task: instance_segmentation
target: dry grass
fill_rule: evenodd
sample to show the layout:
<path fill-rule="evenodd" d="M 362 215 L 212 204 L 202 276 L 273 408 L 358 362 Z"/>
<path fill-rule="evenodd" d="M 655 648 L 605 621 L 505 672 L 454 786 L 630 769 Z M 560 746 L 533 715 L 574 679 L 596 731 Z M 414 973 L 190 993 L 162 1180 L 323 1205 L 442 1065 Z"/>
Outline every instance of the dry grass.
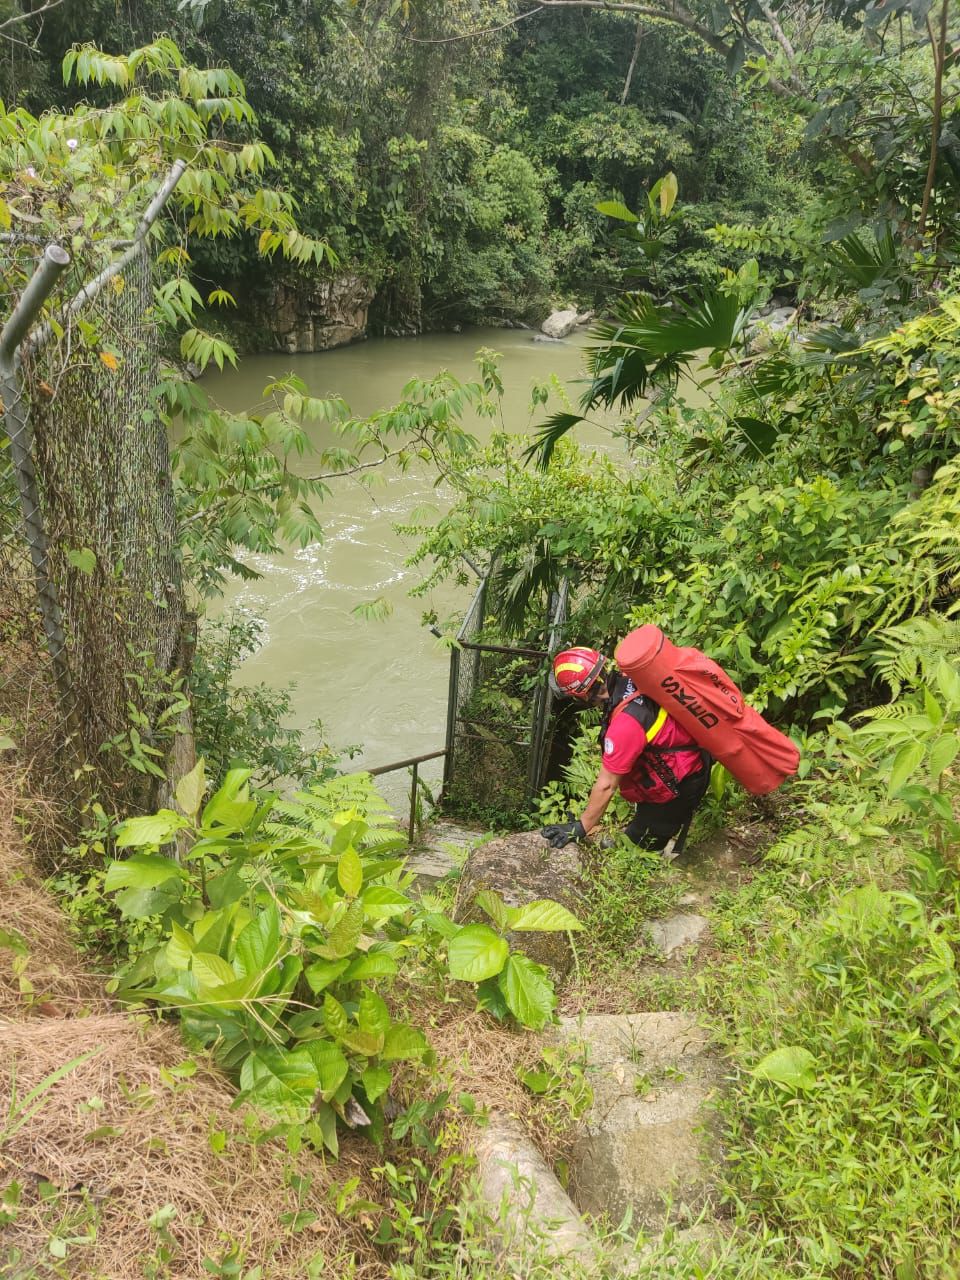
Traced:
<path fill-rule="evenodd" d="M 342 1134 L 340 1160 L 329 1163 L 309 1152 L 290 1157 L 280 1140 L 263 1138 L 260 1120 L 232 1109 L 236 1091 L 200 1055 L 182 1072 L 187 1055 L 177 1028 L 115 1011 L 70 938 L 64 917 L 37 878 L 20 844 L 13 808 L 23 811 L 13 773 L 0 769 L 0 928 L 22 940 L 26 956 L 0 947 L 0 1190 L 14 1181 L 23 1189 L 15 1220 L 3 1228 L 0 1274 L 29 1278 L 50 1274 L 132 1280 L 154 1275 L 176 1280 L 205 1277 L 204 1263 L 238 1250 L 245 1269 L 260 1266 L 263 1278 L 316 1276 L 377 1280 L 389 1275 L 382 1248 L 373 1244 L 385 1192 L 374 1171 L 385 1156 L 359 1134 Z M 427 1090 L 471 1094 L 478 1108 L 510 1112 L 527 1125 L 549 1160 L 561 1153 L 564 1134 L 519 1081 L 519 1072 L 540 1060 L 537 1038 L 498 1025 L 463 1001 L 417 988 L 397 993 L 431 1041 L 441 1065 L 429 1076 L 408 1067 L 396 1082 L 395 1098 L 406 1105 Z M 39 1085 L 36 1113 L 20 1124 L 24 1096 Z M 448 1140 L 470 1143 L 470 1123 L 447 1125 Z M 52 1239 L 65 1241 L 68 1257 L 54 1266 L 49 1250 Z M 354 1179 L 357 1185 L 337 1205 L 338 1189 Z M 150 1221 L 161 1209 L 170 1216 L 165 1228 Z M 74 1064 L 59 1080 L 49 1078 L 67 1064 Z"/>
<path fill-rule="evenodd" d="M 239 1248 L 246 1266 L 262 1265 L 264 1277 L 305 1276 L 311 1259 L 324 1260 L 327 1275 L 381 1278 L 386 1270 L 370 1241 L 372 1218 L 339 1216 L 326 1198 L 330 1188 L 353 1177 L 361 1178 L 357 1195 L 371 1194 L 370 1168 L 378 1159 L 371 1144 L 349 1143 L 336 1164 L 327 1165 L 314 1156 L 289 1157 L 277 1142 L 254 1143 L 259 1126 L 246 1130 L 242 1117 L 229 1109 L 234 1095 L 221 1076 L 200 1062 L 188 1080 L 177 1076 L 186 1054 L 176 1030 L 120 1014 L 80 1019 L 52 1019 L 0 1026 L 0 1098 L 21 1097 L 59 1067 L 92 1050 L 96 1052 L 47 1089 L 37 1114 L 0 1146 L 0 1186 L 14 1179 L 25 1188 L 16 1222 L 5 1228 L 0 1271 L 16 1262 L 25 1271 L 44 1260 L 51 1234 L 83 1233 L 60 1225 L 85 1209 L 85 1223 L 94 1218 L 98 1230 L 92 1243 L 72 1246 L 70 1274 L 104 1276 L 117 1280 L 140 1276 L 165 1241 L 148 1220 L 167 1205 L 175 1210 L 167 1229 L 176 1245 L 163 1276 L 204 1277 L 203 1262 Z"/>
<path fill-rule="evenodd" d="M 40 883 L 22 849 L 14 822 L 15 784 L 10 770 L 0 772 L 0 929 L 13 938 L 15 946 L 0 947 L 0 1021 L 39 1015 L 56 1017 L 108 1012 L 109 1006 L 100 983 L 91 974 L 69 936 L 64 917 Z"/>
<path fill-rule="evenodd" d="M 358 1176 L 357 1196 L 376 1197 L 370 1170 L 381 1158 L 372 1144 L 348 1135 L 339 1162 L 329 1165 L 311 1154 L 291 1159 L 279 1142 L 253 1142 L 261 1128 L 230 1109 L 235 1093 L 220 1074 L 201 1063 L 189 1080 L 171 1072 L 188 1057 L 177 1029 L 115 1012 L 69 936 L 65 919 L 38 880 L 20 844 L 13 811 L 19 801 L 14 773 L 0 770 L 0 925 L 27 953 L 0 946 L 0 1189 L 15 1181 L 23 1190 L 16 1221 L 3 1228 L 0 1275 L 51 1275 L 50 1240 L 97 1231 L 91 1243 L 70 1245 L 61 1273 L 123 1280 L 142 1277 L 159 1250 L 172 1243 L 173 1255 L 160 1273 L 173 1279 L 207 1276 L 202 1263 L 239 1246 L 248 1266 L 263 1265 L 265 1276 L 305 1276 L 311 1259 L 328 1275 L 377 1280 L 387 1272 L 370 1239 L 373 1219 L 338 1214 L 325 1197 L 331 1188 Z M 19 1125 L 20 1100 L 55 1071 L 94 1049 L 95 1053 L 41 1093 L 37 1113 Z M 149 1217 L 168 1204 L 176 1211 L 168 1226 L 170 1243 L 150 1226 Z M 209 1135 L 223 1133 L 223 1153 L 215 1153 Z"/>

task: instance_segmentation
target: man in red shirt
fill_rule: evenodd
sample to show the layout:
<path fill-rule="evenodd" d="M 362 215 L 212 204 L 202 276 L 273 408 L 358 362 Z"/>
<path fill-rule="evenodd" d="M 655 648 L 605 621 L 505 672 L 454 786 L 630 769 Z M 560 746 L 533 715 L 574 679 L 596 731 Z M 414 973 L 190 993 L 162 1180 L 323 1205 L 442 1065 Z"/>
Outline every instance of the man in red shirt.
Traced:
<path fill-rule="evenodd" d="M 636 804 L 636 812 L 624 833 L 643 849 L 660 850 L 687 825 L 704 795 L 709 782 L 711 758 L 676 721 L 650 698 L 638 693 L 629 678 L 614 670 L 605 675 L 607 661 L 598 651 L 578 646 L 556 654 L 549 682 L 555 694 L 573 697 L 586 705 L 604 707 L 600 739 L 602 762 L 581 818 L 543 828 L 541 835 L 556 849 L 595 832 L 617 788 L 626 799 Z"/>

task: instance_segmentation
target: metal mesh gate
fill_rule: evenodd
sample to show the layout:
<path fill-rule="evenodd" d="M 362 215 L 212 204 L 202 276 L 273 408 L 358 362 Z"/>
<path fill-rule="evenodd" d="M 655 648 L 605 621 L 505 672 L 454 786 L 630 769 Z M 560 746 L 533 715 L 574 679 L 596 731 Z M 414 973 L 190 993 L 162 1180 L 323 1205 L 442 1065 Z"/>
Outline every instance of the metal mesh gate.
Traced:
<path fill-rule="evenodd" d="M 532 649 L 486 642 L 484 629 L 487 580 L 479 586 L 458 633 L 458 647 L 451 652 L 443 800 L 444 811 L 460 816 L 514 815 L 526 808 L 545 782 L 549 757 L 553 698 L 546 681 L 546 658 L 555 649 L 567 609 L 566 583 L 551 604 L 545 649 Z"/>
<path fill-rule="evenodd" d="M 150 256 L 142 244 L 122 270 L 53 339 L 32 350 L 26 343 L 17 377 L 18 409 L 5 403 L 0 436 L 0 732 L 16 744 L 20 759 L 45 773 L 73 774 L 79 765 L 108 768 L 112 790 L 127 800 L 138 779 L 150 778 L 151 728 L 159 703 L 171 696 L 167 674 L 177 665 L 184 623 L 184 607 L 176 547 L 174 506 L 165 427 L 154 401 L 161 375 L 159 336 L 152 316 L 153 292 Z M 38 247 L 9 240 L 0 245 L 5 278 L 26 274 Z M 24 465 L 35 472 L 33 486 L 24 483 Z M 8 379 L 4 400 L 14 396 Z"/>

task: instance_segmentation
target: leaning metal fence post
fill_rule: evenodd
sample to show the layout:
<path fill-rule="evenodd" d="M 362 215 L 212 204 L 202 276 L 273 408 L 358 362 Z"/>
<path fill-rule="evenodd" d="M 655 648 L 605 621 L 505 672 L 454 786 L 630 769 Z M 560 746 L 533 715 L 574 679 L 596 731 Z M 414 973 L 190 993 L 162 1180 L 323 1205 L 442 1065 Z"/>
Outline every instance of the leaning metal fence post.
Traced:
<path fill-rule="evenodd" d="M 415 838 L 416 828 L 417 795 L 419 782 L 418 775 L 418 764 L 415 762 L 412 767 L 411 799 L 408 830 L 408 844 L 413 844 Z"/>
<path fill-rule="evenodd" d="M 49 543 L 42 518 L 34 460 L 32 435 L 19 367 L 20 345 L 70 260 L 69 254 L 59 245 L 52 243 L 47 245 L 33 274 L 0 335 L 0 389 L 11 456 L 17 484 L 26 539 L 28 543 L 44 631 L 58 691 L 63 702 L 68 726 L 80 748 L 76 722 L 76 710 L 66 652 L 66 643 L 58 594 L 50 575 Z"/>
<path fill-rule="evenodd" d="M 187 162 L 177 159 L 138 221 L 132 240 L 125 242 L 126 250 L 84 286 L 56 317 L 30 329 L 71 258 L 64 249 L 55 243 L 47 245 L 32 276 L 0 335 L 0 386 L 12 462 L 16 477 L 26 538 L 29 545 L 43 627 L 58 693 L 62 702 L 66 727 L 82 762 L 85 744 L 69 663 L 61 607 L 56 585 L 51 577 L 50 548 L 39 497 L 28 406 L 20 371 L 21 351 L 33 353 L 41 350 L 68 323 L 142 252 L 151 228 L 186 170 Z"/>

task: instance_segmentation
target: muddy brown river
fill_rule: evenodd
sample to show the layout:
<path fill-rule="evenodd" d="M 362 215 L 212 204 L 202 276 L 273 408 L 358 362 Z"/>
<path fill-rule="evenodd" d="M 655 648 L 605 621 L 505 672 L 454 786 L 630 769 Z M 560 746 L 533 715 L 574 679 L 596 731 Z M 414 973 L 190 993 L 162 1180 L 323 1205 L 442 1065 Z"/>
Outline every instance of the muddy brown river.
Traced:
<path fill-rule="evenodd" d="M 426 467 L 402 473 L 387 469 L 372 490 L 348 479 L 336 483 L 321 509 L 324 543 L 274 556 L 251 555 L 246 560 L 263 576 L 256 582 L 232 584 L 222 606 L 247 610 L 264 620 L 262 648 L 243 665 L 238 677 L 244 683 L 296 684 L 296 723 L 304 725 L 320 718 L 327 742 L 338 748 L 361 745 L 355 767 L 373 767 L 443 747 L 449 658 L 420 620 L 424 609 L 433 608 L 442 616 L 468 605 L 470 590 L 448 586 L 422 600 L 408 597 L 419 571 L 403 563 L 416 545 L 395 531 L 415 510 L 431 503 L 439 513 L 447 499 Z M 464 381 L 475 376 L 474 352 L 485 345 L 503 353 L 504 423 L 521 434 L 530 428 L 530 387 L 554 374 L 568 384 L 581 377 L 584 336 L 559 344 L 534 342 L 530 332 L 476 329 L 459 334 L 439 334 L 407 339 L 379 339 L 317 355 L 267 355 L 242 358 L 238 369 L 204 376 L 204 387 L 230 410 L 251 410 L 262 403 L 263 389 L 271 379 L 293 372 L 317 395 L 339 394 L 356 414 L 367 414 L 395 403 L 408 379 L 448 369 Z M 352 613 L 357 604 L 382 596 L 392 608 L 384 621 L 363 620 Z M 405 772 L 381 778 L 383 792 L 397 802 L 410 784 Z M 581 428 L 577 439 L 608 450 L 618 447 L 600 428 Z M 427 780 L 440 778 L 439 761 L 425 768 Z M 467 425 L 482 437 L 491 428 L 473 421 Z M 580 388 L 571 385 L 569 393 L 575 402 Z"/>

